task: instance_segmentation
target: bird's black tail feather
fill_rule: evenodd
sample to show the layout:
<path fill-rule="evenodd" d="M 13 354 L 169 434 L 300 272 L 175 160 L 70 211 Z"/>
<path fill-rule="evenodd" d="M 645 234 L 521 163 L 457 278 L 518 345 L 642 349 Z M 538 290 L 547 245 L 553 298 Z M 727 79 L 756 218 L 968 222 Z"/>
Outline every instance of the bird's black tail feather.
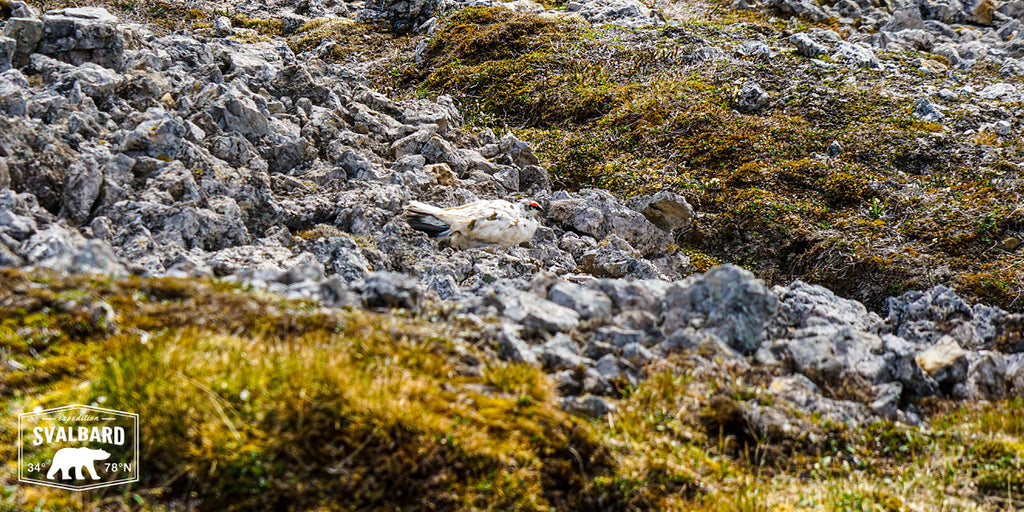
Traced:
<path fill-rule="evenodd" d="M 407 216 L 408 223 L 412 228 L 425 233 L 429 236 L 436 237 L 446 234 L 450 226 L 433 216 L 409 212 Z"/>

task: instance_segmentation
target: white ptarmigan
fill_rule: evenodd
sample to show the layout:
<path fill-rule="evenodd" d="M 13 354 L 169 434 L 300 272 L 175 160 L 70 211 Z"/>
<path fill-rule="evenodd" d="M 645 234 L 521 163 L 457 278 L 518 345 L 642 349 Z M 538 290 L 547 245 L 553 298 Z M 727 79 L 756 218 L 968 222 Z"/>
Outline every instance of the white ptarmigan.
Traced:
<path fill-rule="evenodd" d="M 535 217 L 543 210 L 536 202 L 525 200 L 515 204 L 502 200 L 481 200 L 450 208 L 442 208 L 411 200 L 405 210 L 410 226 L 431 236 L 446 238 L 452 247 L 459 249 L 493 246 L 507 248 L 531 240 L 540 223 Z"/>

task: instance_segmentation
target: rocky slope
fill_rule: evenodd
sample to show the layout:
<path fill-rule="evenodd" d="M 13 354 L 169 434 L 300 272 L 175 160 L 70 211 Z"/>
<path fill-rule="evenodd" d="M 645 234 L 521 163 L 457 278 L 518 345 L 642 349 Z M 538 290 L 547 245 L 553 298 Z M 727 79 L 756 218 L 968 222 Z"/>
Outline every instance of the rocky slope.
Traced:
<path fill-rule="evenodd" d="M 871 308 L 816 285 L 793 279 L 773 286 L 734 264 L 709 267 L 707 253 L 687 247 L 696 232 L 721 241 L 715 222 L 747 222 L 695 201 L 691 185 L 634 187 L 622 197 L 598 188 L 568 187 L 564 166 L 548 169 L 526 138 L 538 129 L 528 116 L 547 119 L 566 112 L 506 89 L 501 108 L 531 128 L 495 131 L 477 118 L 495 109 L 470 102 L 491 85 L 487 62 L 519 60 L 538 44 L 561 45 L 557 34 L 588 34 L 601 49 L 609 37 L 621 37 L 635 49 L 679 26 L 680 5 L 646 5 L 636 0 L 596 0 L 553 7 L 520 0 L 487 8 L 473 2 L 242 3 L 231 6 L 233 19 L 199 11 L 211 21 L 172 32 L 148 19 L 133 20 L 113 6 L 45 10 L 21 2 L 4 3 L 0 63 L 0 265 L 38 271 L 221 279 L 331 308 L 403 309 L 429 318 L 472 324 L 468 338 L 484 355 L 541 369 L 554 381 L 561 409 L 585 418 L 612 418 L 633 406 L 624 397 L 658 372 L 745 382 L 750 394 L 708 391 L 701 428 L 748 443 L 812 446 L 839 426 L 855 430 L 882 421 L 929 428 L 923 404 L 936 400 L 999 400 L 1024 395 L 1024 317 L 1010 309 L 975 303 L 942 284 L 898 294 Z M 1000 192 L 975 206 L 997 212 L 981 233 L 1021 272 L 1013 243 L 1020 230 L 1019 169 L 1017 107 L 1024 100 L 1019 49 L 1022 8 L 1015 3 L 821 4 L 809 1 L 733 6 L 833 23 L 840 32 L 816 28 L 739 42 L 729 51 L 707 43 L 677 59 L 747 66 L 793 52 L 800 72 L 863 73 L 875 82 L 898 81 L 904 61 L 878 58 L 877 52 L 927 51 L 934 55 L 912 61 L 925 74 L 997 65 L 1004 82 L 936 89 L 931 81 L 909 82 L 912 126 L 958 163 L 1000 163 L 987 186 Z M 530 243 L 509 249 L 453 250 L 408 227 L 400 213 L 410 199 L 449 207 L 481 198 L 532 197 L 545 208 L 544 224 Z M 914 197 L 912 184 L 830 174 L 826 194 L 872 196 L 877 220 L 865 225 L 870 237 L 901 204 L 931 203 L 937 196 Z M 736 84 L 728 116 L 749 116 L 793 102 L 829 99 L 799 90 L 770 94 L 751 81 Z M 819 173 L 857 145 L 832 139 L 796 175 L 823 161 Z M 396 89 L 417 79 L 460 96 L 415 97 Z M 588 124 L 619 96 L 602 96 L 575 121 Z M 930 177 L 931 152 L 901 176 Z M 408 57 L 412 65 L 381 80 L 381 65 Z M 484 66 L 474 87 L 455 66 Z M 989 137 L 1004 147 L 974 150 L 970 137 Z M 911 273 L 921 273 L 943 257 L 920 257 Z M 946 183 L 946 191 L 973 194 L 963 183 Z M 737 252 L 754 243 L 733 231 Z M 613 127 L 625 114 L 619 109 L 604 118 Z M 794 271 L 765 271 L 774 282 Z M 399 57 L 371 44 L 393 44 Z"/>

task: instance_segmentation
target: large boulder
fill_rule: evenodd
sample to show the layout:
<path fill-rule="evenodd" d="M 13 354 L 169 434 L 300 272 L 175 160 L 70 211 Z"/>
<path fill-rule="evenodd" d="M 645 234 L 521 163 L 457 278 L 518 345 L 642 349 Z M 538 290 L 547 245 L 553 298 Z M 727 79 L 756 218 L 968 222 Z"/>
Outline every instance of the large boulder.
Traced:
<path fill-rule="evenodd" d="M 665 292 L 662 330 L 669 334 L 687 327 L 710 330 L 734 349 L 743 353 L 751 353 L 759 348 L 766 323 L 777 313 L 777 300 L 764 285 L 748 271 L 732 265 L 726 265 L 713 268 L 701 276 L 675 283 Z"/>
<path fill-rule="evenodd" d="M 660 253 L 673 241 L 670 234 L 659 228 L 638 211 L 626 207 L 607 191 L 602 190 L 586 189 L 574 197 L 560 196 L 548 204 L 548 218 L 561 224 L 565 229 L 592 236 L 599 241 L 613 234 L 621 238 L 644 255 Z"/>
<path fill-rule="evenodd" d="M 124 62 L 125 39 L 118 25 L 118 19 L 103 8 L 89 7 L 77 7 L 50 11 L 42 16 L 43 32 L 36 49 L 37 52 L 77 65 L 89 62 L 117 70 L 122 69 Z"/>

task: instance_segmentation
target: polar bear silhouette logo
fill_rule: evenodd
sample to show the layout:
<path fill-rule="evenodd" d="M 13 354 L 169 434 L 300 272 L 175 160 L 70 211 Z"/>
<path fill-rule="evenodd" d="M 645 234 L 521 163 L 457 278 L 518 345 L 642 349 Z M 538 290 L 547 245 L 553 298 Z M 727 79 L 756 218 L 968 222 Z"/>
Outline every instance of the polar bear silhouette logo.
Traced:
<path fill-rule="evenodd" d="M 82 448 L 62 448 L 55 453 L 49 470 L 47 474 L 47 479 L 54 479 L 58 472 L 62 473 L 62 480 L 68 480 L 73 478 L 80 479 L 85 479 L 83 468 L 87 470 L 93 480 L 101 479 L 96 473 L 94 465 L 95 461 L 109 458 L 111 454 L 103 449 Z M 71 477 L 72 469 L 77 469 L 77 477 Z"/>

